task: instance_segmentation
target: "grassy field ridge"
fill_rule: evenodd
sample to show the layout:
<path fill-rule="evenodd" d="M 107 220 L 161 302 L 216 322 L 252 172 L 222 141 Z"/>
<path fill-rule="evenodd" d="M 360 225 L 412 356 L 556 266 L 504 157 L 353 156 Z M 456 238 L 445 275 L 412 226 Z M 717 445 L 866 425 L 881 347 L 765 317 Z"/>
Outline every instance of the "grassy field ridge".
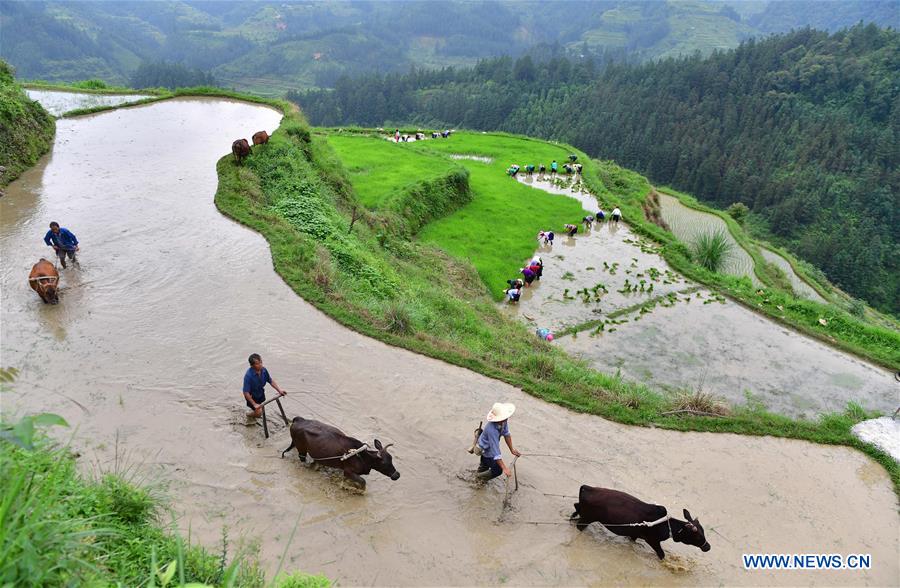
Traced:
<path fill-rule="evenodd" d="M 41 156 L 51 148 L 55 133 L 55 122 L 52 116 L 37 103 L 29 99 L 20 85 L 14 81 L 12 68 L 5 62 L 0 59 L 0 138 L 0 166 L 7 168 L 0 176 L 0 188 L 7 185 L 16 178 L 25 170 L 35 164 Z"/>

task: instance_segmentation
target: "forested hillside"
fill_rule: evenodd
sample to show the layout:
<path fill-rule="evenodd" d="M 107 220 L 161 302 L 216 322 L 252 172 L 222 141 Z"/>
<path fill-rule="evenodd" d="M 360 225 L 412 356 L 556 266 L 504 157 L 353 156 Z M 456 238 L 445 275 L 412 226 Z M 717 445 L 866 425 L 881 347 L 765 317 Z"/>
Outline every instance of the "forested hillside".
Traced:
<path fill-rule="evenodd" d="M 21 78 L 68 81 L 96 78 L 115 85 L 127 84 L 141 63 L 169 62 L 203 70 L 226 86 L 279 96 L 289 89 L 332 88 L 339 76 L 408 71 L 410 67 L 473 66 L 479 59 L 501 55 L 519 56 L 541 45 L 557 46 L 572 55 L 621 53 L 636 61 L 736 47 L 742 39 L 809 24 L 825 28 L 853 25 L 861 19 L 885 25 L 897 24 L 895 0 L 798 0 L 788 3 L 765 0 L 570 0 L 562 3 L 519 0 L 460 2 L 420 0 L 392 1 L 243 2 L 194 0 L 107 2 L 97 1 L 0 1 L 0 55 L 16 67 Z"/>
<path fill-rule="evenodd" d="M 610 158 L 648 174 L 653 181 L 683 189 L 720 206 L 742 201 L 750 208 L 752 229 L 786 246 L 822 269 L 835 284 L 885 310 L 900 314 L 900 199 L 900 83 L 900 33 L 871 26 L 860 25 L 832 35 L 807 29 L 741 45 L 737 50 L 637 65 L 612 65 L 599 72 L 581 62 L 558 58 L 543 63 L 530 58 L 489 60 L 471 69 L 339 80 L 335 90 L 293 94 L 313 123 L 379 125 L 385 121 L 504 130 L 566 141 L 599 158 Z"/>

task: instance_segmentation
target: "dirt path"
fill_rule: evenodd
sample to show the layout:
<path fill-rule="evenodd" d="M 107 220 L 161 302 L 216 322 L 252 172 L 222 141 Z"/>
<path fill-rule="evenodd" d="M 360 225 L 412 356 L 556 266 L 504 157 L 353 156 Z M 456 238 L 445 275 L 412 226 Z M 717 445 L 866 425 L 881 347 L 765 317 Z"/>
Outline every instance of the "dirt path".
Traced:
<path fill-rule="evenodd" d="M 21 368 L 16 400 L 3 396 L 3 414 L 16 409 L 57 411 L 78 427 L 76 443 L 86 457 L 111 468 L 116 441 L 127 458 L 169 481 L 183 527 L 191 526 L 193 536 L 215 545 L 226 522 L 232 538 L 242 532 L 259 538 L 266 561 L 277 561 L 295 524 L 300 521 L 285 566 L 324 573 L 346 585 L 523 585 L 898 584 L 898 505 L 886 472 L 856 451 L 777 439 L 682 433 L 627 427 L 549 405 L 485 377 L 373 341 L 344 329 L 295 296 L 273 272 L 267 244 L 260 236 L 223 218 L 214 208 L 215 162 L 234 138 L 274 128 L 279 117 L 269 109 L 219 100 L 178 100 L 61 122 L 52 155 L 13 184 L 0 202 L 3 365 Z M 362 438 L 395 442 L 395 463 L 403 476 L 396 483 L 373 473 L 366 495 L 349 494 L 329 475 L 277 457 L 289 439 L 282 429 L 265 442 L 258 427 L 245 426 L 239 392 L 247 354 L 260 351 L 274 377 L 289 391 L 288 413 L 321 417 Z M 624 542 L 599 529 L 580 533 L 565 523 L 574 499 L 547 494 L 575 494 L 581 483 L 614 486 L 667 506 L 677 513 L 685 506 L 709 529 L 710 553 L 666 543 L 670 557 L 661 564 L 645 545 Z M 519 461 L 520 488 L 503 514 L 504 485 L 496 481 L 480 490 L 467 481 L 475 461 L 464 451 L 475 423 L 498 398 L 518 404 L 512 434 L 521 450 L 590 459 L 526 457 Z M 75 231 L 83 245 L 81 273 L 65 271 L 60 306 L 42 306 L 27 286 L 27 269 L 46 251 L 40 240 L 50 219 Z M 874 568 L 865 572 L 746 572 L 740 563 L 743 552 L 807 552 L 872 553 Z M 87 414 L 59 394 L 75 399 L 89 408 Z M 525 521 L 563 523 L 533 526 Z"/>

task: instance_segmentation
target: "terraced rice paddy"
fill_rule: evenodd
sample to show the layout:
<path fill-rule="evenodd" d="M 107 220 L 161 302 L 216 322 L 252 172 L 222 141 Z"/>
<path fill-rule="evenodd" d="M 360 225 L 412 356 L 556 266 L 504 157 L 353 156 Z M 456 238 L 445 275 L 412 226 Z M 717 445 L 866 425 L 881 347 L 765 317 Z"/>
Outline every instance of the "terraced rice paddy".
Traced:
<path fill-rule="evenodd" d="M 723 233 L 731 245 L 731 250 L 724 263 L 722 271 L 732 275 L 749 277 L 754 285 L 762 285 L 754 273 L 754 263 L 752 258 L 738 243 L 730 233 L 725 222 L 717 216 L 690 208 L 684 205 L 676 197 L 660 192 L 659 197 L 663 219 L 678 239 L 690 245 L 695 243 L 700 235 L 719 232 Z"/>
<path fill-rule="evenodd" d="M 102 106 L 112 106 L 136 102 L 151 97 L 147 95 L 133 94 L 123 94 L 119 95 L 109 94 L 95 94 L 60 91 L 26 89 L 26 93 L 33 100 L 39 101 L 44 108 L 54 116 L 59 116 L 72 110 Z"/>
<path fill-rule="evenodd" d="M 895 383 L 889 373 L 785 328 L 674 273 L 656 251 L 656 245 L 639 239 L 624 222 L 594 224 L 587 232 L 580 221 L 586 214 L 611 209 L 571 178 L 519 174 L 515 182 L 504 174 L 507 165 L 547 162 L 553 157 L 562 162 L 564 151 L 548 144 L 500 135 L 457 133 L 450 138 L 398 145 L 381 139 L 349 138 L 346 143 L 369 154 L 340 154 L 349 168 L 370 157 L 370 167 L 409 160 L 420 175 L 433 167 L 423 163 L 437 157 L 449 165 L 464 165 L 469 171 L 473 200 L 459 210 L 424 227 L 418 237 L 472 263 L 498 300 L 507 280 L 516 277 L 524 262 L 537 252 L 545 260 L 544 278 L 526 289 L 518 305 L 503 305 L 503 311 L 537 328 L 574 331 L 578 334 L 558 337 L 558 345 L 587 360 L 599 370 L 674 390 L 704 390 L 741 405 L 749 395 L 773 411 L 792 416 L 810 416 L 845 408 L 848 401 L 857 401 L 867 408 L 891 410 L 896 401 Z M 702 230 L 728 230 L 721 218 L 687 208 L 671 196 L 662 195 L 663 211 L 675 212 L 680 220 L 667 217 L 682 240 Z M 374 185 L 381 190 L 402 189 L 408 178 L 394 173 L 373 183 L 371 174 L 357 170 L 350 175 L 356 189 Z M 727 265 L 735 274 L 752 276 L 752 258 L 732 240 L 735 253 Z M 540 246 L 536 240 L 538 230 L 553 230 L 557 235 L 554 247 Z M 565 223 L 580 224 L 576 238 L 567 238 L 562 230 Z"/>
<path fill-rule="evenodd" d="M 558 237 L 553 247 L 541 246 L 537 250 L 545 265 L 542 279 L 526 289 L 518 305 L 506 305 L 505 311 L 537 327 L 555 331 L 581 324 L 583 331 L 555 339 L 564 349 L 589 361 L 596 369 L 678 392 L 701 390 L 740 405 L 752 399 L 775 412 L 796 417 L 814 417 L 823 412 L 843 410 L 851 400 L 873 410 L 892 411 L 897 403 L 897 387 L 890 373 L 781 326 L 674 273 L 654 250 L 655 246 L 636 237 L 624 223 L 616 226 L 606 221 L 573 238 Z M 587 211 L 597 208 L 593 195 L 536 179 L 530 182 L 534 187 L 579 200 Z"/>
<path fill-rule="evenodd" d="M 796 274 L 788 260 L 779 254 L 764 247 L 760 247 L 760 252 L 767 261 L 776 265 L 783 270 L 789 279 L 795 294 L 804 298 L 824 304 L 828 302 L 812 287 Z"/>
<path fill-rule="evenodd" d="M 536 326 L 556 331 L 583 323 L 649 300 L 692 287 L 690 283 L 669 270 L 665 261 L 656 252 L 656 245 L 641 239 L 623 223 L 592 223 L 590 229 L 579 223 L 579 233 L 573 238 L 561 233 L 561 227 L 550 227 L 558 233 L 553 246 L 540 244 L 536 253 L 544 260 L 545 268 L 542 279 L 526 288 L 518 305 L 503 305 L 505 312 L 531 322 Z M 578 199 L 587 211 L 596 211 L 598 204 L 594 195 L 576 188 L 565 188 L 548 178 L 520 178 L 520 182 L 553 193 Z"/>

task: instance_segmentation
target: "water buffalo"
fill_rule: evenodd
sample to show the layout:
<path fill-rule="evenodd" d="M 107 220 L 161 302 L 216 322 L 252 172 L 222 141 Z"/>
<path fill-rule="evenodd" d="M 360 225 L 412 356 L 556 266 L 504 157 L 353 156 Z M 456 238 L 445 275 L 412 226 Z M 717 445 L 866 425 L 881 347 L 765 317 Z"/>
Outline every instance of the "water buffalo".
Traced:
<path fill-rule="evenodd" d="M 579 502 L 574 504 L 575 511 L 571 516 L 580 532 L 593 522 L 599 522 L 618 535 L 630 537 L 634 541 L 642 538 L 652 547 L 660 559 L 666 557 L 660 543 L 670 538 L 677 542 L 695 546 L 706 552 L 711 548 L 705 537 L 704 530 L 698 519 L 694 519 L 686 509 L 682 511 L 687 521 L 682 521 L 668 516 L 665 507 L 646 503 L 626 493 L 609 489 L 581 485 L 579 495 Z"/>
<path fill-rule="evenodd" d="M 267 144 L 269 140 L 269 134 L 265 131 L 258 131 L 252 135 L 252 142 L 254 146 L 257 145 Z"/>
<path fill-rule="evenodd" d="M 357 439 L 348 436 L 335 427 L 314 420 L 294 417 L 290 429 L 292 444 L 282 452 L 282 458 L 291 448 L 296 448 L 301 459 L 305 461 L 307 454 L 315 461 L 324 465 L 343 470 L 344 476 L 365 489 L 366 481 L 360 476 L 369 474 L 373 469 L 394 480 L 399 479 L 400 475 L 392 464 L 392 456 L 386 451 L 392 444 L 383 446 L 379 440 L 374 439 L 374 450 Z"/>
<path fill-rule="evenodd" d="M 58 290 L 59 274 L 55 266 L 48 260 L 42 258 L 33 266 L 29 276 L 29 283 L 32 289 L 40 296 L 44 303 L 54 304 L 58 304 Z"/>
<path fill-rule="evenodd" d="M 238 164 L 242 163 L 243 159 L 250 155 L 251 151 L 251 147 L 246 139 L 237 139 L 232 144 L 232 150 L 234 157 Z"/>

